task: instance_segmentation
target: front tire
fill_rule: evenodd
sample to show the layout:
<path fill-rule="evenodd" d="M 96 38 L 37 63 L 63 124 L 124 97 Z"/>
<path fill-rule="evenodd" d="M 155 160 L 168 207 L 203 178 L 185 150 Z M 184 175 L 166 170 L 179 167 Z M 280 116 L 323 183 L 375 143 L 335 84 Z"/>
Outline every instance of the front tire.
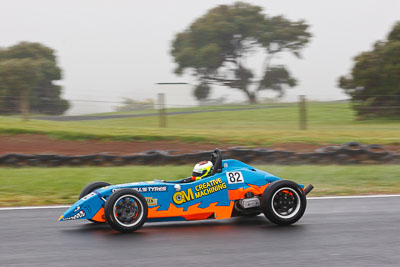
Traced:
<path fill-rule="evenodd" d="M 302 190 L 297 183 L 291 181 L 285 180 L 280 180 L 271 184 L 264 192 L 262 198 L 261 207 L 264 214 L 269 221 L 278 225 L 289 225 L 294 223 L 298 221 L 303 215 L 305 211 L 306 207 L 306 199 L 305 195 Z"/>
<path fill-rule="evenodd" d="M 146 201 L 144 197 L 138 192 L 132 189 L 122 189 L 115 192 L 110 196 L 106 202 L 105 207 L 105 216 L 107 221 L 112 228 L 119 231 L 124 233 L 136 231 L 138 229 L 142 227 L 147 218 L 148 212 L 148 206 Z"/>
<path fill-rule="evenodd" d="M 80 199 L 92 192 L 100 188 L 107 186 L 111 185 L 110 184 L 106 182 L 98 181 L 99 182 L 94 182 L 90 183 L 83 188 L 79 196 L 79 200 Z M 90 219 L 87 220 L 94 223 L 103 223 L 105 222 L 100 222 Z"/>

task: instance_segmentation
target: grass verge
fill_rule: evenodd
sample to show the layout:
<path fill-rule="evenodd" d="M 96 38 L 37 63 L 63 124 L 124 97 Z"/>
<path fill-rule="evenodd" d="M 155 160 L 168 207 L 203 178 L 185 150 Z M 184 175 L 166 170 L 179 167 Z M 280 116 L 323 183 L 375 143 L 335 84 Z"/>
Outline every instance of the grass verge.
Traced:
<path fill-rule="evenodd" d="M 186 165 L 184 166 L 141 166 L 119 167 L 79 167 L 41 168 L 23 168 L 19 169 L 9 168 L 2 168 L 0 174 L 0 206 L 25 206 L 59 204 L 71 204 L 75 202 L 82 188 L 88 183 L 94 181 L 106 181 L 112 184 L 140 181 L 152 180 L 156 178 L 169 180 L 186 177 L 191 173 L 192 166 Z M 265 165 L 258 165 L 257 168 L 267 171 L 285 179 L 293 180 L 299 183 L 306 184 L 312 183 L 316 188 L 309 194 L 312 196 L 341 195 L 382 194 L 400 193 L 400 166 L 392 165 L 346 166 L 315 166 L 311 165 L 299 166 Z"/>
<path fill-rule="evenodd" d="M 168 128 L 159 128 L 159 120 L 157 116 L 86 121 L 51 121 L 31 120 L 27 122 L 13 117 L 0 117 L 0 134 L 45 134 L 54 138 L 74 140 L 100 139 L 125 141 L 138 140 L 148 141 L 155 140 L 172 140 L 188 142 L 201 142 L 248 145 L 270 145 L 276 143 L 286 143 L 299 142 L 317 144 L 340 144 L 351 141 L 356 141 L 368 144 L 376 143 L 385 144 L 400 144 L 400 120 L 377 119 L 365 121 L 357 121 L 355 112 L 351 108 L 349 103 L 310 103 L 307 108 L 307 114 L 308 130 L 299 130 L 299 120 L 298 107 L 294 105 L 261 109 L 174 115 L 168 116 Z M 242 106 L 245 108 L 254 106 Z"/>

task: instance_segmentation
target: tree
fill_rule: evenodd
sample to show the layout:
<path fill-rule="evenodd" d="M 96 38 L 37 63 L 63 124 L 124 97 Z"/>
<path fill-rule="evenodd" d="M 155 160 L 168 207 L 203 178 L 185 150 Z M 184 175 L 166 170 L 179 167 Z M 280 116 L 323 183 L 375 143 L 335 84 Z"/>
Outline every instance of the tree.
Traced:
<path fill-rule="evenodd" d="M 202 82 L 196 86 L 193 93 L 194 93 L 194 95 L 198 101 L 203 101 L 207 99 L 209 95 L 211 88 L 207 83 L 203 81 L 204 82 Z"/>
<path fill-rule="evenodd" d="M 206 14 L 195 21 L 184 31 L 177 34 L 172 44 L 171 53 L 177 65 L 175 72 L 180 75 L 187 69 L 198 79 L 200 84 L 209 83 L 223 85 L 240 90 L 245 93 L 250 103 L 256 103 L 257 92 L 268 89 L 278 92 L 282 97 L 285 88 L 296 86 L 296 80 L 292 78 L 288 70 L 282 65 L 273 65 L 272 61 L 279 53 L 289 52 L 299 58 L 301 49 L 309 42 L 311 35 L 307 30 L 309 26 L 303 21 L 290 21 L 281 16 L 269 17 L 261 12 L 263 8 L 241 2 L 230 5 L 222 5 L 212 9 Z M 253 55 L 262 55 L 264 59 L 261 69 L 261 77 L 257 78 L 254 71 L 246 64 L 246 60 Z"/>
<path fill-rule="evenodd" d="M 21 112 L 26 115 L 29 111 L 47 114 L 62 114 L 69 106 L 68 102 L 60 97 L 62 88 L 53 82 L 61 79 L 61 70 L 57 65 L 56 58 L 52 49 L 38 43 L 22 42 L 18 44 L 5 49 L 0 49 L 0 112 L 4 114 Z"/>
<path fill-rule="evenodd" d="M 363 52 L 354 58 L 355 63 L 350 74 L 339 78 L 339 85 L 347 94 L 351 96 L 354 108 L 361 117 L 372 115 L 383 116 L 396 116 L 400 115 L 400 22 L 397 22 L 385 41 L 377 41 L 371 51 Z"/>
<path fill-rule="evenodd" d="M 1 102 L 1 108 L 16 111 L 18 110 L 18 102 L 20 106 L 19 109 L 24 116 L 25 121 L 28 117 L 29 111 L 29 97 L 30 91 L 36 84 L 41 74 L 37 71 L 37 67 L 34 60 L 27 58 L 22 59 L 9 59 L 0 61 L 0 91 L 5 100 Z"/>

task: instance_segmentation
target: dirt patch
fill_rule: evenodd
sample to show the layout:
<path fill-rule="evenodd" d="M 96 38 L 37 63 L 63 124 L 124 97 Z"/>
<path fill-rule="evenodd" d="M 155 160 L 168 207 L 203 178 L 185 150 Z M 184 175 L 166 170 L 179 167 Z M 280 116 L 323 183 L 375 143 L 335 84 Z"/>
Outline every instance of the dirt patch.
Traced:
<path fill-rule="evenodd" d="M 158 150 L 169 151 L 173 154 L 179 153 L 185 153 L 206 150 L 213 150 L 216 146 L 224 150 L 232 145 L 199 144 L 197 143 L 188 143 L 172 141 L 152 141 L 150 142 L 134 141 L 129 142 L 125 141 L 110 141 L 90 140 L 82 141 L 56 140 L 44 135 L 0 135 L 0 154 L 14 153 L 29 154 L 51 154 L 74 155 L 79 155 L 101 153 L 117 154 L 120 155 L 134 154 L 150 150 Z"/>
<path fill-rule="evenodd" d="M 10 153 L 33 154 L 51 154 L 74 155 L 80 155 L 100 153 L 105 153 L 123 155 L 134 154 L 150 150 L 158 150 L 169 151 L 173 154 L 187 153 L 201 151 L 210 151 L 217 147 L 221 149 L 226 149 L 235 145 L 229 144 L 190 143 L 171 141 L 153 141 L 149 142 L 135 141 L 128 142 L 124 141 L 102 141 L 96 140 L 80 141 L 56 140 L 44 135 L 0 135 L 0 155 Z M 282 150 L 298 152 L 312 152 L 322 145 L 317 145 L 302 143 L 279 143 L 263 148 L 277 150 Z M 382 147 L 386 150 L 400 152 L 400 145 L 390 145 Z"/>

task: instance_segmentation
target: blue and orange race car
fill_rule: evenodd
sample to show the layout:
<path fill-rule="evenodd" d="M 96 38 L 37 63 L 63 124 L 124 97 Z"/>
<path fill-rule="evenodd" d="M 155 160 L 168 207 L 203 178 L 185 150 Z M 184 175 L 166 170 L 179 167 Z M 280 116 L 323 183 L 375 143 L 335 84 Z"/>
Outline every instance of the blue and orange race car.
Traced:
<path fill-rule="evenodd" d="M 306 207 L 306 195 L 313 189 L 312 185 L 305 187 L 289 180 L 284 180 L 239 161 L 231 159 L 223 160 L 220 150 L 216 149 L 211 154 L 211 161 L 214 166 L 210 175 L 200 180 L 194 181 L 186 178 L 178 181 L 165 181 L 161 180 L 113 185 L 103 182 L 95 182 L 88 185 L 82 190 L 78 201 L 69 208 L 58 220 L 63 221 L 81 219 L 87 219 L 93 222 L 106 222 L 113 228 L 121 232 L 131 232 L 137 230 L 146 222 L 174 221 L 185 220 L 225 219 L 237 216 L 254 216 L 263 212 L 268 220 L 279 225 L 289 225 L 298 221 L 304 214 Z"/>

